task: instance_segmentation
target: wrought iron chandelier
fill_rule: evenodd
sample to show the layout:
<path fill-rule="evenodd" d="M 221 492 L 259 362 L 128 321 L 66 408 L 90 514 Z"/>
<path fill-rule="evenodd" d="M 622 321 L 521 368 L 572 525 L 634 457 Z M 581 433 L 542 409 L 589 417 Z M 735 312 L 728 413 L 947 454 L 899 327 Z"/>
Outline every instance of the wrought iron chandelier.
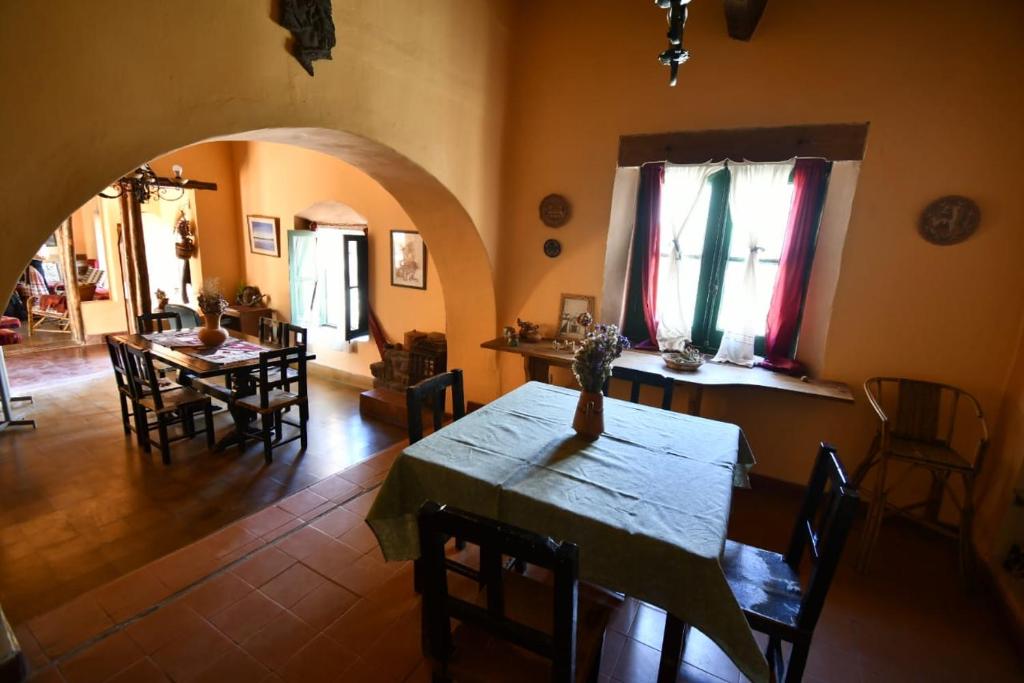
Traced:
<path fill-rule="evenodd" d="M 100 191 L 99 196 L 111 199 L 119 198 L 128 192 L 140 205 L 154 198 L 175 201 L 184 196 L 185 186 L 189 180 L 183 177 L 183 167 L 176 164 L 172 166 L 173 178 L 167 178 L 159 177 L 147 162 L 131 173 L 123 177 L 113 184 L 114 191 L 112 195 Z"/>
<path fill-rule="evenodd" d="M 659 54 L 659 61 L 670 68 L 670 86 L 676 86 L 679 65 L 687 61 L 690 53 L 683 47 L 683 34 L 688 12 L 688 6 L 691 0 L 653 0 L 659 8 L 667 10 L 667 17 L 669 28 L 667 35 L 670 47 Z"/>

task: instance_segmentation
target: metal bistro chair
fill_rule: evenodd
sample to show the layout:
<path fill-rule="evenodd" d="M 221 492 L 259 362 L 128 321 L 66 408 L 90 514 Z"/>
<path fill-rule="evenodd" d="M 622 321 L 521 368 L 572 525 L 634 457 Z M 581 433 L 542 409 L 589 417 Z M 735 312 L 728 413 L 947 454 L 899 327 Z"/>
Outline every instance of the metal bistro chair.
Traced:
<path fill-rule="evenodd" d="M 974 515 L 974 484 L 983 464 L 989 441 L 988 429 L 980 404 L 974 396 L 956 387 L 939 383 L 892 377 L 872 377 L 863 383 L 866 395 L 880 422 L 867 458 L 856 471 L 853 481 L 858 487 L 871 469 L 878 465 L 877 481 L 862 541 L 858 567 L 862 571 L 866 570 L 884 518 L 888 514 L 903 515 L 940 532 L 959 538 L 960 565 L 965 577 L 970 579 L 973 571 L 972 531 Z M 931 488 L 925 500 L 899 507 L 888 502 L 888 493 L 919 468 L 931 474 Z M 959 525 L 946 524 L 938 518 L 946 493 L 959 513 Z M 977 442 L 973 434 L 960 434 L 968 412 L 975 419 Z M 962 498 L 948 485 L 951 477 L 959 477 L 963 487 Z M 953 446 L 955 437 L 958 444 L 973 445 L 973 455 L 967 456 Z M 891 480 L 894 463 L 909 465 L 895 481 Z"/>
<path fill-rule="evenodd" d="M 833 447 L 821 443 L 787 551 L 783 554 L 727 540 L 721 562 L 728 582 L 752 629 L 767 634 L 769 639 L 765 654 L 774 680 L 780 683 L 798 683 L 802 678 L 814 631 L 842 553 L 858 504 L 857 493 L 848 480 L 845 470 Z M 676 680 L 679 655 L 685 641 L 685 626 L 670 613 L 667 618 L 663 643 L 662 669 L 658 681 Z M 806 590 L 802 586 L 799 569 L 806 550 L 812 567 Z M 787 663 L 784 658 L 782 641 L 790 642 L 793 646 Z"/>
<path fill-rule="evenodd" d="M 424 437 L 423 412 L 425 406 L 431 410 L 434 432 L 441 428 L 445 415 L 446 390 L 451 387 L 453 409 L 452 416 L 453 420 L 460 419 L 466 415 L 462 370 L 454 369 L 450 371 L 429 377 L 407 388 L 406 397 L 408 437 L 411 445 Z"/>
<path fill-rule="evenodd" d="M 621 367 L 613 367 L 611 377 L 605 384 L 602 392 L 608 397 L 611 379 L 620 379 L 631 383 L 630 396 L 629 401 L 636 404 L 640 404 L 640 391 L 642 385 L 651 386 L 661 390 L 662 396 L 660 408 L 671 411 L 674 387 L 674 380 L 669 376 Z"/>
<path fill-rule="evenodd" d="M 484 682 L 493 683 L 549 680 L 558 683 L 597 681 L 605 630 L 616 609 L 622 605 L 622 599 L 578 580 L 579 551 L 573 543 L 561 542 L 429 501 L 420 508 L 418 519 L 421 558 L 417 561 L 422 578 L 422 620 L 425 649 L 434 667 L 433 681 Z M 466 600 L 449 592 L 445 546 L 447 539 L 455 534 L 480 547 L 484 591 L 472 591 L 476 599 Z M 521 557 L 533 566 L 550 570 L 554 581 L 542 581 L 507 571 L 500 562 L 504 554 Z M 451 619 L 458 619 L 459 625 L 452 634 Z"/>

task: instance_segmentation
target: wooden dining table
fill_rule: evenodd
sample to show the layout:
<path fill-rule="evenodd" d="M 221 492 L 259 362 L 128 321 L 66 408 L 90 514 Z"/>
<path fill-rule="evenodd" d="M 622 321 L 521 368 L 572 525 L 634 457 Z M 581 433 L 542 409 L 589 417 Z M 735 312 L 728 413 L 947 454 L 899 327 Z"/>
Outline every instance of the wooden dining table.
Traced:
<path fill-rule="evenodd" d="M 234 431 L 217 442 L 216 449 L 221 450 L 235 444 L 242 445 L 244 428 L 256 417 L 253 412 L 237 406 L 231 399 L 254 395 L 257 390 L 252 371 L 259 367 L 259 355 L 243 360 L 231 362 L 218 362 L 208 358 L 217 348 L 192 346 L 179 346 L 170 341 L 161 341 L 162 337 L 152 333 L 115 335 L 114 339 L 134 348 L 150 352 L 155 359 L 178 370 L 182 378 L 208 378 L 226 377 L 225 391 L 218 396 L 225 398 L 236 427 Z M 231 338 L 259 346 L 266 350 L 278 350 L 285 347 L 277 343 L 261 340 L 255 336 L 228 329 Z M 305 355 L 307 361 L 316 359 L 316 355 L 307 351 Z M 186 329 L 179 332 L 186 335 L 190 330 Z M 181 383 L 191 383 L 187 379 Z"/>
<path fill-rule="evenodd" d="M 367 517 L 387 560 L 415 560 L 419 555 L 417 512 L 424 501 L 431 500 L 578 545 L 580 578 L 661 607 L 714 640 L 748 678 L 757 683 L 770 679 L 767 665 L 719 562 L 725 545 L 733 488 L 749 486 L 747 472 L 755 461 L 742 431 L 734 425 L 612 399 L 604 401 L 605 432 L 593 443 L 577 437 L 570 426 L 580 392 L 531 381 L 404 449 L 393 465 Z"/>

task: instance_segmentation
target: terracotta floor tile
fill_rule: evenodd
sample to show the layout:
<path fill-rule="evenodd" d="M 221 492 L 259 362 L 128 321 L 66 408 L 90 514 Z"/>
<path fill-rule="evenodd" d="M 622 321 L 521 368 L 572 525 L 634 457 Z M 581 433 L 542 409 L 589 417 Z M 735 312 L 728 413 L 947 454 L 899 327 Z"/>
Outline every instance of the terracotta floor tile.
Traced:
<path fill-rule="evenodd" d="M 334 582 L 344 586 L 341 577 L 347 568 L 356 563 L 361 557 L 359 553 L 350 547 L 332 539 L 330 543 L 315 551 L 304 558 L 303 563 Z"/>
<path fill-rule="evenodd" d="M 148 658 L 145 657 L 107 681 L 107 683 L 166 683 L 170 681 L 154 662 Z"/>
<path fill-rule="evenodd" d="M 259 592 L 254 592 L 214 616 L 211 621 L 215 626 L 237 643 L 241 643 L 261 629 L 265 625 L 277 617 L 283 612 L 283 608 Z"/>
<path fill-rule="evenodd" d="M 364 598 L 358 601 L 336 621 L 324 630 L 324 634 L 353 652 L 363 653 L 394 624 L 405 614 L 411 610 L 408 606 L 400 604 L 386 605 L 370 601 Z"/>
<path fill-rule="evenodd" d="M 358 680 L 378 680 L 399 683 L 405 680 L 417 667 L 422 660 L 422 642 L 419 609 L 406 612 L 390 627 L 384 637 L 379 638 L 366 652 L 360 653 L 360 657 L 368 666 L 366 675 L 356 674 L 360 669 L 358 663 L 353 671 L 353 679 Z"/>
<path fill-rule="evenodd" d="M 100 683 L 105 681 L 144 658 L 144 653 L 125 633 L 116 633 L 79 653 L 60 665 L 61 672 L 68 683 Z"/>
<path fill-rule="evenodd" d="M 268 542 L 273 542 L 280 539 L 290 532 L 305 525 L 304 521 L 300 518 L 296 517 L 276 528 L 266 533 L 261 537 Z"/>
<path fill-rule="evenodd" d="M 318 632 L 323 630 L 349 609 L 358 600 L 358 596 L 328 580 L 324 582 L 290 608 L 293 613 Z"/>
<path fill-rule="evenodd" d="M 369 526 L 364 523 L 355 526 L 340 536 L 338 539 L 362 553 L 366 553 L 379 546 L 376 536 Z"/>
<path fill-rule="evenodd" d="M 337 538 L 359 525 L 365 525 L 364 519 L 343 508 L 339 507 L 313 522 L 311 526 L 333 537 Z"/>
<path fill-rule="evenodd" d="M 52 667 L 38 673 L 31 678 L 32 683 L 65 683 L 65 680 L 56 667 Z"/>
<path fill-rule="evenodd" d="M 268 669 L 239 647 L 233 646 L 228 649 L 207 667 L 190 679 L 188 683 L 251 683 L 262 680 L 268 673 Z"/>
<path fill-rule="evenodd" d="M 375 500 L 379 489 L 373 489 L 348 502 L 344 503 L 342 507 L 364 518 L 364 520 Z"/>
<path fill-rule="evenodd" d="M 155 570 L 143 569 L 131 573 L 97 590 L 93 594 L 96 600 L 114 622 L 121 622 L 169 596 L 172 592 L 157 576 Z"/>
<path fill-rule="evenodd" d="M 238 522 L 239 526 L 256 535 L 262 536 L 275 529 L 296 518 L 296 516 L 286 511 L 275 505 L 266 508 L 255 514 L 243 519 Z"/>
<path fill-rule="evenodd" d="M 29 627 L 43 651 L 48 657 L 53 658 L 92 638 L 114 624 L 92 596 L 86 595 L 29 622 Z"/>
<path fill-rule="evenodd" d="M 359 485 L 350 481 L 339 473 L 327 478 L 311 487 L 312 491 L 326 499 L 338 502 L 348 499 L 360 490 Z"/>
<path fill-rule="evenodd" d="M 634 618 L 628 634 L 631 638 L 651 647 L 660 650 L 662 643 L 665 624 L 665 612 L 645 604 L 641 604 Z"/>
<path fill-rule="evenodd" d="M 259 587 L 294 564 L 296 560 L 275 547 L 267 547 L 233 568 L 231 572 L 252 586 Z"/>
<path fill-rule="evenodd" d="M 200 626 L 184 632 L 151 655 L 153 660 L 172 680 L 183 683 L 191 680 L 222 655 L 233 647 L 229 638 L 204 621 Z"/>
<path fill-rule="evenodd" d="M 388 580 L 398 569 L 395 565 L 381 562 L 372 557 L 364 555 L 350 564 L 333 567 L 329 578 L 357 595 L 365 596 Z"/>
<path fill-rule="evenodd" d="M 281 674 L 283 679 L 291 683 L 332 683 L 345 680 L 358 680 L 344 674 L 356 661 L 356 656 L 346 648 L 323 635 L 319 635 L 303 647 L 285 666 Z"/>
<path fill-rule="evenodd" d="M 656 681 L 660 660 L 660 651 L 649 647 L 635 640 L 627 639 L 624 644 L 613 675 L 614 679 L 628 683 L 639 683 L 643 681 Z"/>
<path fill-rule="evenodd" d="M 190 607 L 201 616 L 208 618 L 235 603 L 254 591 L 254 587 L 231 572 L 227 572 L 210 579 L 183 597 L 182 602 Z"/>
<path fill-rule="evenodd" d="M 725 680 L 730 681 L 737 681 L 740 675 L 737 667 L 721 649 L 704 634 L 695 628 L 691 628 L 687 637 L 685 650 L 682 657 L 683 661 Z M 842 683 L 836 679 L 835 683 Z"/>
<path fill-rule="evenodd" d="M 152 567 L 160 581 L 174 592 L 184 589 L 214 571 L 220 564 L 217 556 L 197 545 L 193 544 L 153 563 Z"/>
<path fill-rule="evenodd" d="M 291 607 L 308 594 L 327 581 L 322 576 L 300 563 L 296 563 L 260 588 L 263 593 L 279 604 L 285 607 Z"/>
<path fill-rule="evenodd" d="M 292 515 L 299 516 L 326 502 L 327 498 L 316 493 L 310 489 L 306 489 L 290 496 L 284 499 L 278 503 L 278 507 Z"/>
<path fill-rule="evenodd" d="M 15 628 L 15 636 L 18 641 L 30 670 L 36 670 L 40 669 L 48 663 L 49 659 L 45 654 L 35 637 L 27 625 L 22 625 Z"/>
<path fill-rule="evenodd" d="M 182 602 L 173 602 L 127 626 L 123 631 L 147 654 L 152 654 L 168 643 L 193 630 L 202 629 L 205 625 L 204 620 L 195 612 Z"/>
<path fill-rule="evenodd" d="M 242 648 L 269 670 L 281 671 L 286 663 L 305 645 L 311 641 L 317 634 L 315 630 L 297 617 L 287 611 L 275 618 L 262 629 L 244 642 Z"/>
<path fill-rule="evenodd" d="M 302 514 L 300 518 L 304 521 L 309 522 L 313 521 L 328 512 L 338 507 L 338 503 L 329 500 Z"/>
<path fill-rule="evenodd" d="M 301 560 L 318 551 L 335 543 L 333 538 L 312 527 L 304 527 L 276 543 L 276 547 L 296 559 Z"/>

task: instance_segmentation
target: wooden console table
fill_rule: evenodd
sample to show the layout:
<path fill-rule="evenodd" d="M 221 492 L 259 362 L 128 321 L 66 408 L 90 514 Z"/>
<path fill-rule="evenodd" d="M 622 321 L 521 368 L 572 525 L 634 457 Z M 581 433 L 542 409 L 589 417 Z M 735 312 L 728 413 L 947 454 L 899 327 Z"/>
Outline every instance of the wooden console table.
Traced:
<path fill-rule="evenodd" d="M 842 383 L 818 380 L 805 380 L 760 368 L 745 368 L 732 365 L 707 362 L 698 370 L 693 372 L 674 371 L 665 366 L 659 354 L 654 352 L 627 350 L 613 365 L 672 377 L 677 384 L 687 385 L 691 388 L 688 412 L 693 415 L 700 415 L 702 396 L 704 387 L 750 387 L 849 403 L 853 402 L 854 398 L 848 386 Z M 526 380 L 549 382 L 549 367 L 570 367 L 573 356 L 571 351 L 556 351 L 551 346 L 551 341 L 533 342 L 520 341 L 519 346 L 509 346 L 502 337 L 482 343 L 481 348 L 522 355 Z"/>
<path fill-rule="evenodd" d="M 238 331 L 251 336 L 258 336 L 258 331 L 259 319 L 262 317 L 273 317 L 273 309 L 263 306 L 254 306 L 232 305 L 224 310 L 223 316 L 231 317 L 238 320 Z"/>

